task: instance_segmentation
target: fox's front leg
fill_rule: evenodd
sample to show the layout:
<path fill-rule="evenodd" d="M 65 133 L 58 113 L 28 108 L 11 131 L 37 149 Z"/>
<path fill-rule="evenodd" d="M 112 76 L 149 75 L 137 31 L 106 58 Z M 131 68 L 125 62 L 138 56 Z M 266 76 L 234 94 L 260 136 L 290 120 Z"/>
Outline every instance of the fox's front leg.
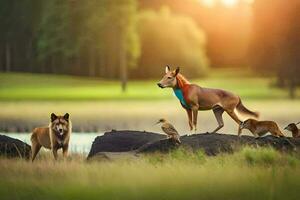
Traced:
<path fill-rule="evenodd" d="M 239 123 L 238 130 L 238 137 L 240 137 L 242 133 L 241 123 L 240 125 Z"/>
<path fill-rule="evenodd" d="M 192 107 L 192 117 L 193 115 L 192 119 L 193 123 L 194 131 L 196 134 L 197 128 L 197 120 L 198 110 L 199 106 L 195 105 L 193 106 Z"/>
<path fill-rule="evenodd" d="M 188 109 L 185 109 L 187 113 L 188 117 L 188 121 L 190 129 L 191 132 L 193 129 L 192 114 L 192 110 Z"/>

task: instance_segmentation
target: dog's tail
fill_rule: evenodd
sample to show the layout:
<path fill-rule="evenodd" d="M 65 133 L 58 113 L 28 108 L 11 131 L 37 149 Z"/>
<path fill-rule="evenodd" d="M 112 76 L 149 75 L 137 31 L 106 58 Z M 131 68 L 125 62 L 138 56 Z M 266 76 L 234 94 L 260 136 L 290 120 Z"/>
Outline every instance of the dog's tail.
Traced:
<path fill-rule="evenodd" d="M 251 111 L 245 107 L 242 103 L 241 99 L 239 97 L 239 102 L 236 108 L 237 110 L 240 114 L 246 115 L 252 118 L 257 119 L 259 118 L 259 114 L 260 113 Z"/>

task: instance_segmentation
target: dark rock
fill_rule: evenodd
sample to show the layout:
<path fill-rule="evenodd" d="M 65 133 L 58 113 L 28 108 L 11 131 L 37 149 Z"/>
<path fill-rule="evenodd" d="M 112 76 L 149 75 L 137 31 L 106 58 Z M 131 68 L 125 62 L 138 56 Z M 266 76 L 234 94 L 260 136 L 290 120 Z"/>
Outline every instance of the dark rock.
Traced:
<path fill-rule="evenodd" d="M 252 146 L 256 147 L 263 146 L 270 146 L 282 151 L 291 151 L 300 149 L 300 139 L 290 138 L 278 138 L 270 135 L 257 139 L 251 136 L 244 136 L 238 137 L 237 135 L 219 134 L 211 134 L 207 133 L 203 134 L 194 134 L 190 136 L 182 136 L 181 139 L 182 144 L 180 145 L 176 144 L 172 139 L 166 139 L 165 135 L 153 133 L 134 131 L 114 131 L 103 134 L 103 136 L 98 136 L 93 143 L 88 158 L 100 152 L 119 152 L 134 151 L 137 153 L 166 152 L 181 146 L 189 148 L 195 151 L 201 149 L 208 155 L 212 156 L 222 152 L 232 153 L 237 149 L 243 146 Z"/>
<path fill-rule="evenodd" d="M 22 158 L 29 159 L 31 150 L 31 146 L 17 139 L 12 138 L 4 135 L 0 135 L 0 155 L 1 157 L 12 158 Z"/>
<path fill-rule="evenodd" d="M 142 146 L 136 150 L 136 153 L 150 153 L 159 151 L 164 153 L 177 148 L 178 146 L 179 148 L 179 144 L 177 144 L 174 140 L 170 138 L 171 139 L 163 139 L 152 142 L 150 142 Z"/>
<path fill-rule="evenodd" d="M 166 138 L 166 136 L 159 134 L 146 132 L 132 131 L 118 131 L 112 130 L 111 132 L 107 132 L 102 136 L 100 136 L 96 137 L 93 143 L 90 151 L 88 157 L 90 157 L 99 152 L 124 152 L 129 151 L 136 150 L 142 146 L 150 142 L 153 142 L 161 139 Z"/>
<path fill-rule="evenodd" d="M 138 159 L 139 155 L 134 152 L 100 152 L 88 158 L 88 161 L 117 161 L 115 160 L 122 161 L 129 161 Z"/>
<path fill-rule="evenodd" d="M 216 155 L 221 152 L 232 153 L 237 149 L 243 146 L 255 146 L 253 147 L 262 146 L 269 146 L 273 147 L 278 150 L 285 151 L 293 151 L 300 148 L 300 140 L 292 138 L 278 138 L 270 135 L 268 136 L 256 139 L 256 138 L 249 136 L 243 136 L 239 137 L 235 135 L 221 134 L 212 134 L 206 133 L 204 134 L 196 134 L 189 136 L 182 136 L 181 138 L 182 146 L 189 148 L 195 151 L 200 149 L 204 150 L 205 153 L 210 156 Z M 155 151 L 166 152 L 175 148 L 179 146 L 169 142 L 155 141 L 156 142 L 146 144 L 138 149 L 137 152 L 142 153 L 154 152 Z"/>

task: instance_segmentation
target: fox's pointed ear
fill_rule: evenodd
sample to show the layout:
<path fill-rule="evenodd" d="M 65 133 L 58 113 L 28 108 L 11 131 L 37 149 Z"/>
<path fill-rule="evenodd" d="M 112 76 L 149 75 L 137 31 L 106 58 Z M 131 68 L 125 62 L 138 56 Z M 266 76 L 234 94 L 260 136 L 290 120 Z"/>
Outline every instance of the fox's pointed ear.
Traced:
<path fill-rule="evenodd" d="M 175 71 L 175 76 L 177 76 L 178 72 L 179 74 L 180 69 L 178 66 Z"/>
<path fill-rule="evenodd" d="M 52 122 L 58 118 L 53 112 L 51 115 L 51 122 Z"/>
<path fill-rule="evenodd" d="M 165 73 L 168 73 L 170 70 L 170 68 L 167 64 L 165 68 Z"/>
<path fill-rule="evenodd" d="M 67 113 L 64 115 L 64 119 L 67 121 L 69 121 L 69 113 Z"/>

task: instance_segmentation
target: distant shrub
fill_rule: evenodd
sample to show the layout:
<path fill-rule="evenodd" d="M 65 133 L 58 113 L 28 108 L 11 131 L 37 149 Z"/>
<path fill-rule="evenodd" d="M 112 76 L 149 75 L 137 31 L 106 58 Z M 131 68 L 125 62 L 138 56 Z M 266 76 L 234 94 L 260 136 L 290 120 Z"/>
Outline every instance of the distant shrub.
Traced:
<path fill-rule="evenodd" d="M 199 150 L 194 153 L 196 160 L 201 161 L 202 162 L 206 160 L 206 155 L 204 151 L 203 150 Z"/>
<path fill-rule="evenodd" d="M 179 148 L 170 152 L 168 156 L 169 158 L 169 159 L 181 161 L 201 162 L 204 162 L 206 158 L 206 157 L 205 153 L 201 150 L 195 151 L 193 151 L 187 148 L 182 147 L 180 148 Z"/>
<path fill-rule="evenodd" d="M 148 162 L 155 165 L 156 164 L 166 163 L 175 161 L 176 162 L 183 162 L 204 163 L 206 159 L 206 155 L 205 154 L 202 150 L 194 151 L 191 150 L 187 148 L 181 147 L 179 148 L 169 152 L 168 154 L 156 153 L 158 154 L 153 154 L 146 156 Z"/>
<path fill-rule="evenodd" d="M 211 157 L 207 157 L 203 150 L 194 151 L 191 149 L 184 147 L 180 147 L 174 150 L 173 150 L 168 153 L 159 153 L 149 154 L 145 156 L 147 162 L 154 165 L 182 163 L 187 164 L 193 164 L 206 166 L 229 166 L 227 165 L 242 166 L 247 165 L 251 167 L 296 167 L 300 166 L 300 155 L 296 153 L 286 153 L 280 152 L 270 147 L 268 148 L 263 147 L 257 148 L 249 147 L 245 147 L 240 151 L 238 151 L 233 154 L 228 154 L 226 153 Z"/>
<path fill-rule="evenodd" d="M 295 157 L 297 156 L 291 155 L 287 155 L 286 157 L 287 163 L 288 165 L 294 167 L 300 164 L 300 162 L 299 158 Z"/>
<path fill-rule="evenodd" d="M 146 161 L 147 161 L 151 164 L 155 165 L 160 164 L 164 162 L 164 156 L 161 154 L 153 154 L 146 156 Z"/>
<path fill-rule="evenodd" d="M 178 149 L 171 151 L 168 156 L 172 159 L 180 160 L 184 160 L 188 158 L 188 157 L 193 153 L 185 148 L 178 148 Z"/>
<path fill-rule="evenodd" d="M 272 148 L 253 148 L 247 147 L 242 150 L 242 154 L 247 163 L 253 165 L 257 164 L 270 166 L 274 164 L 279 161 L 280 156 L 278 152 Z"/>
<path fill-rule="evenodd" d="M 208 67 L 208 59 L 206 53 L 206 40 L 204 31 L 198 26 L 192 18 L 171 13 L 168 7 L 164 7 L 157 12 L 152 10 L 140 11 L 138 24 L 141 47 L 141 54 L 139 63 L 136 70 L 132 71 L 131 75 L 137 78 L 155 78 L 159 77 L 163 74 L 165 65 L 169 65 L 173 67 L 182 67 L 182 72 L 189 77 L 196 77 L 203 76 L 206 74 Z"/>

